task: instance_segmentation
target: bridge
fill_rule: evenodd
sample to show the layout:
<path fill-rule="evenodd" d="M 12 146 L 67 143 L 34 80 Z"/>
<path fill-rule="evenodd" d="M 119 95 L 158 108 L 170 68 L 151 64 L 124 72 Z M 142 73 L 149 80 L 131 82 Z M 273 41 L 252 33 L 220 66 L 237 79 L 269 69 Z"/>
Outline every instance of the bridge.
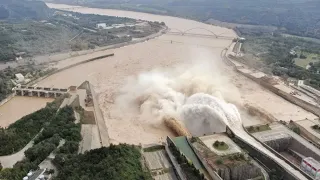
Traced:
<path fill-rule="evenodd" d="M 41 87 L 22 86 L 13 88 L 14 95 L 21 96 L 27 96 L 31 97 L 33 96 L 37 97 L 54 98 L 61 96 L 68 93 L 68 89 L 53 88 L 45 87 Z"/>
<path fill-rule="evenodd" d="M 169 30 L 166 34 L 173 35 L 184 36 L 201 37 L 206 38 L 223 39 L 232 40 L 236 37 L 226 36 L 222 35 L 225 33 L 217 34 L 212 31 L 208 29 L 199 27 L 194 27 L 196 28 L 191 28 L 183 31 L 175 28 Z M 192 33 L 191 31 L 194 30 L 203 30 L 207 32 L 208 32 L 208 34 Z"/>

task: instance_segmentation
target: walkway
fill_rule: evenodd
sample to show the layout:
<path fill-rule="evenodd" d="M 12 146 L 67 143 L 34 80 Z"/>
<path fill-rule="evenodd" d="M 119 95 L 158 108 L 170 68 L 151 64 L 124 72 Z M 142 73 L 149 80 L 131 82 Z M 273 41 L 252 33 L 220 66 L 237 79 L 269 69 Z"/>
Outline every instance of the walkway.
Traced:
<path fill-rule="evenodd" d="M 33 140 L 29 142 L 23 149 L 18 152 L 17 153 L 5 156 L 0 156 L 0 160 L 1 164 L 3 167 L 4 168 L 12 168 L 14 164 L 15 164 L 19 161 L 23 160 L 25 156 L 24 153 L 26 150 L 33 146 Z"/>

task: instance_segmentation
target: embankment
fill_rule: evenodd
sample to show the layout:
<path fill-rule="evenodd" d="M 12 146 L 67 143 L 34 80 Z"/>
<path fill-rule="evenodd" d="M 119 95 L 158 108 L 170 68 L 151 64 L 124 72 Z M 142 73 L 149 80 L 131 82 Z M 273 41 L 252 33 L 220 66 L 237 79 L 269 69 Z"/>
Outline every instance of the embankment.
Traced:
<path fill-rule="evenodd" d="M 262 78 L 257 78 L 253 76 L 250 74 L 239 71 L 241 70 L 239 69 L 244 67 L 239 67 L 234 64 L 230 59 L 229 54 L 228 56 L 225 50 L 225 53 L 221 53 L 222 59 L 225 61 L 227 65 L 232 66 L 233 66 L 235 70 L 239 73 L 252 80 L 274 93 L 288 101 L 320 117 L 320 108 L 310 103 L 291 95 L 292 94 L 287 93 L 280 89 L 279 89 L 266 81 Z M 230 45 L 229 48 L 231 47 Z"/>
<path fill-rule="evenodd" d="M 15 95 L 13 92 L 12 94 L 11 94 L 8 96 L 6 96 L 8 97 L 4 99 L 0 102 L 0 106 L 4 105 L 6 103 L 12 99 Z"/>
<path fill-rule="evenodd" d="M 298 98 L 287 93 L 279 89 L 265 81 L 260 78 L 257 78 L 249 74 L 245 73 L 244 73 L 237 68 L 235 68 L 237 72 L 247 77 L 252 80 L 261 85 L 265 88 L 269 90 L 283 98 L 288 101 L 294 104 L 299 106 L 304 109 L 320 117 L 320 108 L 316 106 Z"/>

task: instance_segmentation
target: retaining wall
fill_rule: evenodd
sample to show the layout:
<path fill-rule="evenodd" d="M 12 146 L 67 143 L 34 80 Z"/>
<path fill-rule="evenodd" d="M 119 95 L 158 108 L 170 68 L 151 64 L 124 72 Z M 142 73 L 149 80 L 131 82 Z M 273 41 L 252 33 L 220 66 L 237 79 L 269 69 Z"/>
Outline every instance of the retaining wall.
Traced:
<path fill-rule="evenodd" d="M 299 127 L 300 131 L 300 136 L 301 136 L 309 142 L 315 146 L 320 149 L 320 139 L 311 133 L 304 127 L 297 123 L 293 121 L 294 122 L 290 122 L 293 123 L 295 126 Z"/>
<path fill-rule="evenodd" d="M 306 155 L 309 157 L 312 157 L 318 161 L 320 161 L 320 157 L 319 154 L 316 153 L 309 148 L 308 148 L 304 145 L 295 139 L 293 138 L 290 144 L 289 148 L 301 154 Z"/>
<path fill-rule="evenodd" d="M 287 93 L 279 89 L 264 81 L 249 74 L 239 71 L 239 69 L 235 68 L 239 73 L 245 76 L 259 84 L 276 94 L 290 102 L 301 107 L 306 110 L 320 117 L 320 108 L 316 106 L 298 98 Z"/>
<path fill-rule="evenodd" d="M 241 147 L 245 149 L 249 152 L 249 155 L 255 157 L 266 166 L 271 169 L 276 169 L 279 173 L 279 171 L 283 173 L 284 179 L 293 180 L 299 180 L 298 178 L 294 176 L 291 172 L 287 171 L 283 166 L 279 164 L 274 160 L 264 153 L 263 153 L 255 147 L 250 144 L 249 144 L 240 137 L 236 135 L 234 137 L 236 143 Z M 280 159 L 284 161 L 293 168 L 298 171 L 308 179 L 313 180 L 313 178 L 308 175 L 298 167 L 293 164 L 276 151 L 267 145 L 263 143 L 260 142 L 257 138 L 252 135 L 244 128 L 245 131 L 253 138 L 257 141 L 261 143 L 264 147 Z"/>

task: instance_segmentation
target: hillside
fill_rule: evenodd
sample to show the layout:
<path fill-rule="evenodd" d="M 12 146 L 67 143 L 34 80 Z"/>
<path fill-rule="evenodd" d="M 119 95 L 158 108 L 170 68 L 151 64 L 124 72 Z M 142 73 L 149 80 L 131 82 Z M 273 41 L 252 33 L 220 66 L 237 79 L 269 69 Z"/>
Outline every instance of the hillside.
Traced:
<path fill-rule="evenodd" d="M 40 1 L 36 1 L 18 0 L 1 0 L 0 3 L 0 19 L 37 19 L 37 20 L 41 19 L 45 19 L 49 18 L 52 14 L 52 11 L 48 8 L 44 2 Z"/>
<path fill-rule="evenodd" d="M 318 10 L 320 6 L 320 1 L 316 0 L 290 0 L 286 1 L 270 0 L 187 0 L 166 0 L 162 1 L 156 0 L 133 0 L 129 1 L 125 0 L 121 0 L 117 1 L 113 0 L 46 0 L 49 2 L 76 4 L 102 8 L 103 7 L 147 12 L 151 13 L 164 14 L 179 16 L 205 21 L 213 19 L 225 22 L 244 24 L 276 26 L 283 32 L 301 36 L 306 36 L 320 38 L 320 11 Z"/>

